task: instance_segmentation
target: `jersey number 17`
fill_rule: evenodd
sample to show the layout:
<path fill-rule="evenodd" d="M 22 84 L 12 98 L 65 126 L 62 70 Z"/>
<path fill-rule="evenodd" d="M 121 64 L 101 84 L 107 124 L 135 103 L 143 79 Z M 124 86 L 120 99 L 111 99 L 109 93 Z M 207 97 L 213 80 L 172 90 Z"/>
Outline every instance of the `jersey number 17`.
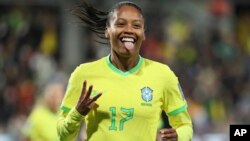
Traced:
<path fill-rule="evenodd" d="M 119 120 L 119 131 L 122 131 L 124 128 L 125 121 L 126 123 L 127 121 L 132 119 L 134 115 L 134 108 L 125 108 L 121 107 L 120 110 L 122 114 L 126 115 L 125 117 Z M 116 112 L 117 108 L 115 107 L 110 107 L 109 110 L 111 113 L 111 125 L 109 126 L 109 130 L 113 130 L 117 131 L 118 130 L 116 122 L 117 118 L 116 116 L 117 110 Z"/>

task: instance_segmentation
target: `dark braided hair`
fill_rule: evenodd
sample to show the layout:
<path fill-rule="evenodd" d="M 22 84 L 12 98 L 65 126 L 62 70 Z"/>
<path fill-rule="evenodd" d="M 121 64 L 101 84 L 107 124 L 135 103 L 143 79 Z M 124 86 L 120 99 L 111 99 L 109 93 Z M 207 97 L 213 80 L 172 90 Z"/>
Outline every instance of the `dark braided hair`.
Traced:
<path fill-rule="evenodd" d="M 134 7 L 143 15 L 143 12 L 141 8 L 134 3 L 129 1 L 126 1 L 120 2 L 113 7 L 112 7 L 110 11 L 108 12 L 101 11 L 95 8 L 91 5 L 85 0 L 81 0 L 79 4 L 71 11 L 73 15 L 80 19 L 81 25 L 92 31 L 92 32 L 96 34 L 99 39 L 100 40 L 95 40 L 98 42 L 104 44 L 108 44 L 107 39 L 105 36 L 105 30 L 107 26 L 110 26 L 110 18 L 116 9 L 118 9 L 121 7 L 125 5 L 133 6 Z M 103 42 L 104 39 L 107 42 Z"/>

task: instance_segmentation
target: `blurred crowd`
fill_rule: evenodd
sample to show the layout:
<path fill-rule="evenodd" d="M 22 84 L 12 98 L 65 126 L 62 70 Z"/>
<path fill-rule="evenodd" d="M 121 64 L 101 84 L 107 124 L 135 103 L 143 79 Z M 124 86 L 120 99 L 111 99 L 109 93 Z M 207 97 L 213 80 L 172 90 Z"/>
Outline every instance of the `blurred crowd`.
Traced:
<path fill-rule="evenodd" d="M 179 78 L 189 105 L 189 111 L 193 119 L 195 136 L 199 137 L 206 134 L 215 133 L 223 133 L 228 134 L 230 124 L 246 124 L 250 122 L 250 29 L 250 4 L 232 2 L 225 0 L 179 1 L 158 1 L 140 1 L 141 6 L 145 11 L 147 28 L 146 33 L 147 37 L 141 51 L 142 56 L 156 60 L 169 65 L 175 72 Z M 33 108 L 37 100 L 41 96 L 46 85 L 52 82 L 59 82 L 64 85 L 66 85 L 69 74 L 64 68 L 68 66 L 61 59 L 68 56 L 62 56 L 62 50 L 61 46 L 62 42 L 60 38 L 63 30 L 60 25 L 62 16 L 60 12 L 60 6 L 19 5 L 7 4 L 2 5 L 0 4 L 0 118 L 0 141 L 6 134 L 11 135 L 11 139 L 18 140 L 20 135 L 20 131 Z M 87 55 L 81 62 L 100 57 L 98 53 L 100 45 L 95 50 L 88 48 L 89 53 L 81 53 Z M 82 35 L 85 38 L 93 38 L 87 36 L 89 35 L 86 30 Z M 107 0 L 107 4 L 113 2 Z M 86 46 L 94 46 L 85 43 Z M 74 56 L 80 58 L 82 56 Z"/>
<path fill-rule="evenodd" d="M 65 87 L 68 78 L 66 73 L 61 68 L 59 49 L 59 35 L 58 23 L 59 15 L 56 7 L 38 6 L 0 5 L 0 73 L 0 112 L 1 110 L 0 119 L 0 134 L 11 134 L 13 140 L 18 140 L 22 127 L 37 101 L 41 99 L 46 85 L 50 83 L 60 82 Z"/>

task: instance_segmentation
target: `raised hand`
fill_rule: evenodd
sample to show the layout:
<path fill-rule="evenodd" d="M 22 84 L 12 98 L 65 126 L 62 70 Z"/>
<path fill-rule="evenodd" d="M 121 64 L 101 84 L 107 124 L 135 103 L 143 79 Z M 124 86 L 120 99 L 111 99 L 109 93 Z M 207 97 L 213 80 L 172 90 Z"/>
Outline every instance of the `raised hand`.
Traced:
<path fill-rule="evenodd" d="M 92 85 L 87 89 L 86 90 L 87 84 L 86 79 L 83 83 L 83 85 L 81 95 L 76 106 L 76 109 L 81 115 L 86 116 L 90 110 L 94 107 L 95 103 L 95 102 L 102 94 L 103 93 L 98 93 L 97 95 L 92 98 L 90 98 L 90 97 L 92 90 L 93 86 Z"/>

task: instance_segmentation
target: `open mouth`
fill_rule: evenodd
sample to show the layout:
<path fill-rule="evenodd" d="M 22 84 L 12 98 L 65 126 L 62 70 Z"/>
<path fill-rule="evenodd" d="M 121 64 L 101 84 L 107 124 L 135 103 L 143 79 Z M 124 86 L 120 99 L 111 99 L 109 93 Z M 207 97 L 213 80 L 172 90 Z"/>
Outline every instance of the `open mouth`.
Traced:
<path fill-rule="evenodd" d="M 123 37 L 120 39 L 123 44 L 124 44 L 125 48 L 127 48 L 129 50 L 133 49 L 135 45 L 135 39 L 131 37 Z"/>
<path fill-rule="evenodd" d="M 129 42 L 134 43 L 135 41 L 135 39 L 131 37 L 122 37 L 121 40 L 123 42 Z"/>

